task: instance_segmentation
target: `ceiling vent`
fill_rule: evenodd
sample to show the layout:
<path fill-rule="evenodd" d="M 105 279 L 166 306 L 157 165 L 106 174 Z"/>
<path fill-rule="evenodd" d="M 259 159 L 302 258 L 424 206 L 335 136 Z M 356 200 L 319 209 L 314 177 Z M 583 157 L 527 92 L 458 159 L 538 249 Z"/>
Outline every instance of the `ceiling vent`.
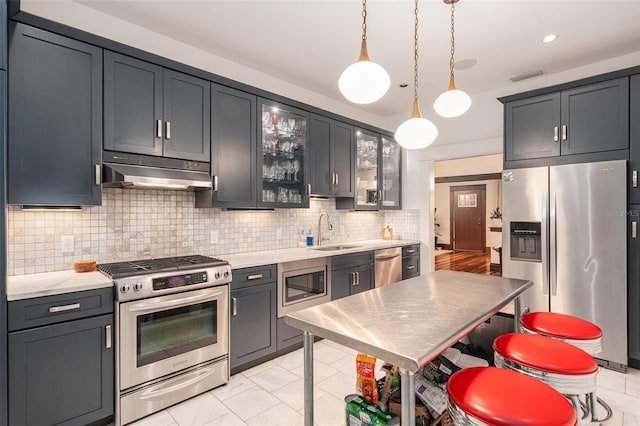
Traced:
<path fill-rule="evenodd" d="M 515 83 L 520 81 L 536 77 L 544 74 L 542 70 L 538 69 L 539 70 L 534 70 L 525 72 L 517 75 L 510 78 L 511 81 Z"/>

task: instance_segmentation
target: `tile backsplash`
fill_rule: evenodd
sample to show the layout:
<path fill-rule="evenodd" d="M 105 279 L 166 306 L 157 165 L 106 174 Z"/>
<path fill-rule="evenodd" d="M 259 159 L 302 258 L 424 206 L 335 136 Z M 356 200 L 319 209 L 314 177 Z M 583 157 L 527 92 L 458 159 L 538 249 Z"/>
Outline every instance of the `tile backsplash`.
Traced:
<path fill-rule="evenodd" d="M 229 211 L 218 209 L 195 209 L 193 192 L 184 191 L 138 190 L 112 188 L 103 188 L 102 206 L 84 207 L 79 212 L 41 211 L 27 211 L 11 205 L 8 211 L 8 275 L 19 275 L 72 269 L 74 260 L 93 259 L 100 263 L 191 254 L 218 255 L 298 247 L 301 232 L 305 235 L 310 231 L 316 237 L 320 212 L 328 213 L 334 228 L 329 232 L 326 222 L 322 221 L 323 237 L 328 237 L 327 244 L 380 238 L 382 226 L 392 225 L 395 239 L 419 239 L 419 210 L 371 212 L 355 212 L 335 209 L 334 199 L 312 199 L 310 209 L 278 209 L 271 211 Z M 62 236 L 73 236 L 74 248 L 72 253 L 62 253 Z"/>

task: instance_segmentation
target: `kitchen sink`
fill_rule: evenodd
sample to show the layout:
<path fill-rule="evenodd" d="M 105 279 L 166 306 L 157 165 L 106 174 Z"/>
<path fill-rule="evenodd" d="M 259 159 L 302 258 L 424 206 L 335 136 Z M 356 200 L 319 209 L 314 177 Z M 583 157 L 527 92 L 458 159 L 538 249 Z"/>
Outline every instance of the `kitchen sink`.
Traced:
<path fill-rule="evenodd" d="M 362 246 L 350 245 L 334 245 L 332 246 L 320 246 L 312 248 L 313 250 L 328 251 L 333 251 L 340 250 L 358 248 Z"/>

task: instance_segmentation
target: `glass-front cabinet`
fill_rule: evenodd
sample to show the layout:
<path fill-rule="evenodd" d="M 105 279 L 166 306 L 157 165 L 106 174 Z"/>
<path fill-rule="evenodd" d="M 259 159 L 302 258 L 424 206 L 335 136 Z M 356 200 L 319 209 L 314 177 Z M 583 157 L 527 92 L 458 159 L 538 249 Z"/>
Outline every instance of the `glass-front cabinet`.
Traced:
<path fill-rule="evenodd" d="M 381 152 L 379 169 L 382 175 L 381 192 L 381 207 L 384 209 L 401 209 L 401 146 L 391 138 L 383 135 L 381 138 Z"/>
<path fill-rule="evenodd" d="M 258 181 L 258 191 L 259 205 L 263 207 L 294 208 L 309 207 L 309 197 L 306 172 L 307 165 L 306 158 L 308 113 L 298 109 L 263 99 L 259 99 L 258 111 L 261 118 L 259 145 L 258 171 L 261 176 Z"/>
<path fill-rule="evenodd" d="M 392 137 L 364 130 L 359 128 L 356 132 L 356 194 L 354 198 L 336 198 L 336 208 L 341 209 L 364 210 L 395 209 L 401 209 L 401 148 Z"/>
<path fill-rule="evenodd" d="M 355 201 L 357 210 L 378 210 L 379 191 L 378 172 L 378 155 L 380 139 L 377 134 L 368 132 L 361 130 L 356 130 L 356 196 Z"/>

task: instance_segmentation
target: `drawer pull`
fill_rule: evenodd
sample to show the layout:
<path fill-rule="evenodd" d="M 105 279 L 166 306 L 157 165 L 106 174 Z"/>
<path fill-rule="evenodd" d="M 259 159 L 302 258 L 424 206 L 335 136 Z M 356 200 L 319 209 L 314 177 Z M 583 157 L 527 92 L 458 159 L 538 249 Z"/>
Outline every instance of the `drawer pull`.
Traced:
<path fill-rule="evenodd" d="M 49 308 L 49 312 L 52 313 L 56 313 L 80 309 L 80 303 L 76 303 L 67 305 L 59 306 L 54 306 Z"/>
<path fill-rule="evenodd" d="M 254 280 L 263 278 L 263 274 L 253 274 L 255 275 L 251 275 L 247 276 L 247 279 L 250 280 Z"/>
<path fill-rule="evenodd" d="M 415 253 L 416 251 L 416 249 L 408 249 L 407 248 L 406 253 Z"/>
<path fill-rule="evenodd" d="M 406 269 L 411 270 L 415 269 L 417 267 L 414 265 L 409 265 L 411 266 L 407 266 Z"/>
<path fill-rule="evenodd" d="M 105 347 L 106 349 L 110 349 L 112 346 L 112 326 L 110 325 L 106 325 L 105 328 L 105 332 L 106 338 Z"/>

